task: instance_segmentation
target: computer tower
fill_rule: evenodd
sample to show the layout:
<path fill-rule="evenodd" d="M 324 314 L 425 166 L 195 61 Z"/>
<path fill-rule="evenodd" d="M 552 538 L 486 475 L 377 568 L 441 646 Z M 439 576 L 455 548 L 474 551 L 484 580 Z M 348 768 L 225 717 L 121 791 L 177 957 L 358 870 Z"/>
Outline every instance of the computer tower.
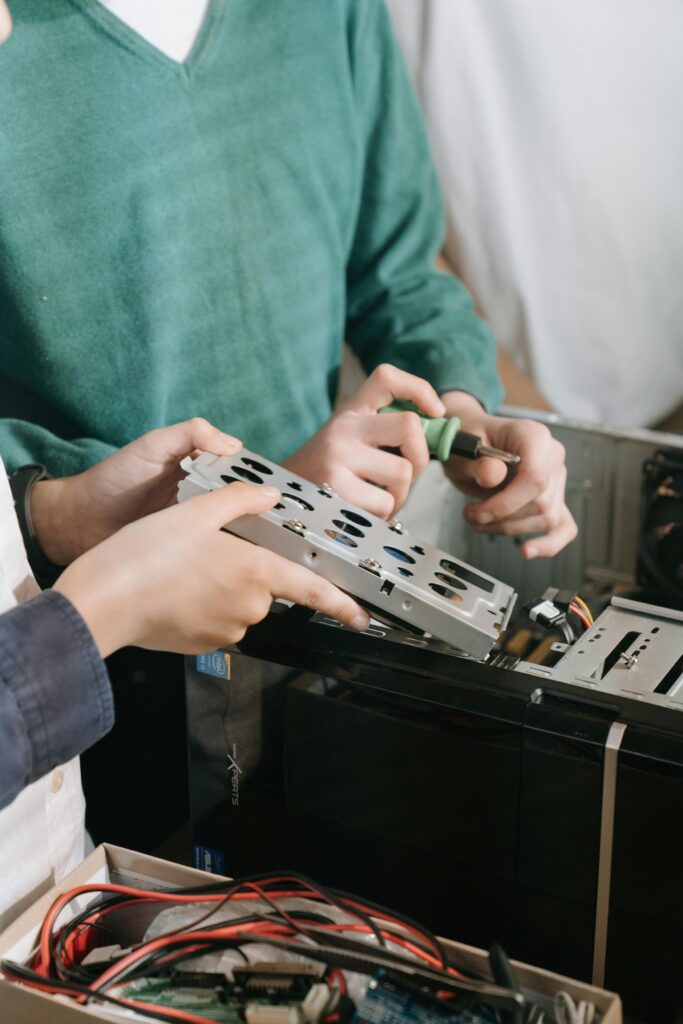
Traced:
<path fill-rule="evenodd" d="M 572 478 L 570 493 L 585 537 L 573 560 L 521 568 L 512 543 L 475 539 L 463 555 L 486 571 L 511 580 L 524 599 L 549 584 L 593 587 L 603 610 L 592 632 L 545 664 L 505 658 L 478 660 L 377 622 L 361 637 L 320 616 L 282 607 L 248 633 L 239 649 L 187 661 L 186 673 L 193 837 L 197 865 L 234 874 L 288 866 L 402 909 L 439 931 L 480 946 L 499 940 L 519 959 L 605 985 L 623 994 L 627 1016 L 652 1024 L 679 1024 L 683 1017 L 683 885 L 678 867 L 683 854 L 683 613 L 636 591 L 642 469 L 663 443 L 659 435 L 600 432 L 564 425 Z"/>

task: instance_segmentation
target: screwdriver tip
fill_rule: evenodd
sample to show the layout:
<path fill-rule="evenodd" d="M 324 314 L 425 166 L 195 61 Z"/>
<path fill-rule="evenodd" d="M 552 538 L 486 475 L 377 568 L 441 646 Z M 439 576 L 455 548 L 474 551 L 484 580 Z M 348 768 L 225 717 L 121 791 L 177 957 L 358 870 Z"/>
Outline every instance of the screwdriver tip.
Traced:
<path fill-rule="evenodd" d="M 511 465 L 518 465 L 521 461 L 521 456 L 499 449 L 482 445 L 477 452 L 478 457 L 489 457 L 497 459 Z"/>

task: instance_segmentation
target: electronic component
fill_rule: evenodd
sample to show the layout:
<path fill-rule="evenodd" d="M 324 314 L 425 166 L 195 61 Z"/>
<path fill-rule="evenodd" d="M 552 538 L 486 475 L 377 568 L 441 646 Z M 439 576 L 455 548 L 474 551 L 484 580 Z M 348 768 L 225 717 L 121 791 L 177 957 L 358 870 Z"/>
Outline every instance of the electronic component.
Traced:
<path fill-rule="evenodd" d="M 178 486 L 179 501 L 221 487 L 239 479 L 258 484 L 267 482 L 279 488 L 283 497 L 275 507 L 258 516 L 246 516 L 229 523 L 225 529 L 308 567 L 355 597 L 373 613 L 407 627 L 425 632 L 480 659 L 487 655 L 508 623 L 517 595 L 512 588 L 455 557 L 411 536 L 398 520 L 383 521 L 341 499 L 326 485 L 317 486 L 265 459 L 244 450 L 234 457 L 214 456 L 206 452 L 181 464 L 188 475 Z"/>
<path fill-rule="evenodd" d="M 51 905 L 40 929 L 39 950 L 30 967 L 4 960 L 1 966 L 6 977 L 23 984 L 121 1007 L 158 1020 L 210 1021 L 222 1024 L 318 1024 L 331 1006 L 339 1008 L 337 1020 L 346 1019 L 351 985 L 361 976 L 360 998 L 368 988 L 364 978 L 384 969 L 397 976 L 393 991 L 414 986 L 443 994 L 444 1003 L 519 1011 L 523 1005 L 522 994 L 463 974 L 448 958 L 439 940 L 415 922 L 356 897 L 318 886 L 303 876 L 279 874 L 224 882 L 195 889 L 143 889 L 113 883 L 84 885 L 59 895 Z M 117 938 L 117 927 L 129 935 L 130 945 L 120 957 L 120 945 L 108 943 L 103 959 L 86 955 L 102 934 Z M 159 912 L 137 942 L 133 938 L 137 910 L 144 903 L 146 923 L 153 903 L 159 903 Z M 59 927 L 62 913 L 77 897 L 102 896 Z M 215 955 L 230 951 L 245 962 L 231 967 L 232 977 L 218 971 Z M 157 919 L 180 910 L 190 915 L 180 927 L 155 929 Z M 250 959 L 266 945 L 273 957 L 267 962 Z"/>
<path fill-rule="evenodd" d="M 121 988 L 117 993 L 124 998 L 205 1017 L 220 1024 L 273 1024 L 318 1024 L 331 1002 L 331 991 L 328 985 L 319 981 L 320 971 L 316 965 L 281 963 L 256 963 L 245 966 L 241 981 L 232 984 L 222 975 L 198 971 L 173 973 L 167 977 L 162 976 L 141 979 Z"/>
<path fill-rule="evenodd" d="M 352 1024 L 497 1024 L 501 1020 L 494 1011 L 475 1004 L 471 999 L 451 1001 L 437 998 L 436 994 L 428 991 L 386 971 L 379 971 L 371 981 L 364 997 L 353 1018 Z"/>
<path fill-rule="evenodd" d="M 554 587 L 548 587 L 542 596 L 527 603 L 522 611 L 531 621 L 548 630 L 559 630 L 568 644 L 574 643 L 575 634 L 569 621 L 570 612 L 582 624 L 582 628 L 589 629 L 593 623 L 593 617 L 589 607 L 582 598 L 568 590 L 564 590 Z M 550 642 L 541 644 L 541 649 L 536 652 L 534 657 L 528 660 L 542 662 L 552 646 Z"/>
<path fill-rule="evenodd" d="M 242 992 L 248 996 L 256 994 L 272 997 L 276 997 L 285 994 L 289 997 L 303 998 L 320 976 L 321 970 L 313 965 L 300 965 L 283 962 L 247 964 L 233 969 L 233 977 L 236 991 Z"/>

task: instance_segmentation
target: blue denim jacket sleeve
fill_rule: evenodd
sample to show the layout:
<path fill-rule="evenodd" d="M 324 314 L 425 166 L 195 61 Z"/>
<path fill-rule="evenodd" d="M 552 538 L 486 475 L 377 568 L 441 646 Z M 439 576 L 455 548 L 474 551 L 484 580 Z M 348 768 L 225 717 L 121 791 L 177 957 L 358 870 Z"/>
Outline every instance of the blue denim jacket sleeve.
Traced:
<path fill-rule="evenodd" d="M 10 804 L 22 789 L 54 768 L 81 753 L 109 731 L 114 721 L 113 697 L 106 669 L 87 626 L 72 604 L 60 593 L 49 590 L 0 616 L 0 808 Z"/>

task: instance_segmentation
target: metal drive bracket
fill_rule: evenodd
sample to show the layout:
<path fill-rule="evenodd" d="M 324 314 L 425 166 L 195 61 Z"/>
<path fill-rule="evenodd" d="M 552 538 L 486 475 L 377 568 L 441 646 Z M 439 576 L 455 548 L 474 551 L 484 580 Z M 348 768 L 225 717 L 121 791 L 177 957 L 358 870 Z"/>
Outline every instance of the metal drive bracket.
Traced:
<path fill-rule="evenodd" d="M 243 480 L 257 485 L 267 483 L 280 488 L 282 500 L 273 508 L 257 516 L 244 516 L 227 524 L 225 530 L 271 550 L 318 573 L 358 599 L 376 615 L 429 634 L 477 658 L 484 658 L 507 626 L 517 595 L 511 587 L 458 559 L 414 537 L 398 520 L 383 521 L 339 498 L 328 485 L 318 486 L 245 449 L 231 457 L 202 453 L 196 459 L 186 458 L 181 465 L 188 475 L 179 483 L 178 501 Z"/>

